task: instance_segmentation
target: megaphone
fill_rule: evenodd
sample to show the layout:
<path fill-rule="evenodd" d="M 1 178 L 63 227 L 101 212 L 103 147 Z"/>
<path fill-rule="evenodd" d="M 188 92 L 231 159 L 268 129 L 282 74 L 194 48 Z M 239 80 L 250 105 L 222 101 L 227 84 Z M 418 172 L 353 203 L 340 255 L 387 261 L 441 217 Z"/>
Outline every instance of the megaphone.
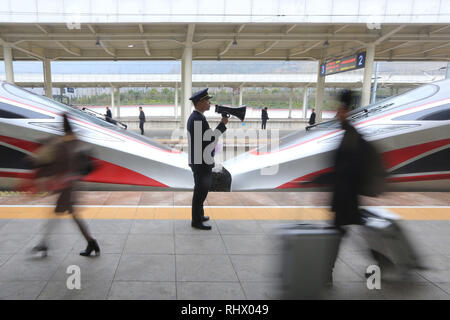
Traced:
<path fill-rule="evenodd" d="M 216 105 L 215 110 L 216 113 L 220 113 L 224 117 L 229 117 L 230 115 L 234 115 L 242 121 L 244 121 L 246 112 L 246 105 L 241 106 L 233 108 L 234 107 L 229 107 L 218 105 Z"/>

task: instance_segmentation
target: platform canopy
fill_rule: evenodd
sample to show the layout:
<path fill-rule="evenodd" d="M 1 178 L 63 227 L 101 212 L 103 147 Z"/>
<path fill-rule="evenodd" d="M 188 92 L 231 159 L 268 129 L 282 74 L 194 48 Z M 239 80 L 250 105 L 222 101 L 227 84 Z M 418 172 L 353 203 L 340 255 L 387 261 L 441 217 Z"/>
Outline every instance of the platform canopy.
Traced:
<path fill-rule="evenodd" d="M 380 26 L 380 29 L 368 29 L 365 24 L 248 24 L 219 23 L 183 24 L 146 24 L 142 23 L 130 24 L 81 24 L 80 29 L 71 30 L 64 24 L 9 24 L 1 23 L 0 28 L 0 36 L 1 40 L 12 44 L 15 60 L 45 59 L 62 60 L 181 60 L 187 37 L 192 39 L 193 60 L 316 60 L 337 58 L 363 51 L 367 43 L 376 43 L 375 59 L 388 61 L 399 60 L 450 60 L 450 24 L 434 24 L 416 25 L 390 24 Z"/>
<path fill-rule="evenodd" d="M 450 1 L 429 0 L 425 1 L 401 0 L 394 1 L 344 0 L 240 0 L 214 1 L 194 0 L 186 1 L 164 0 L 140 0 L 128 1 L 106 0 L 55 1 L 43 0 L 3 0 L 0 12 L 0 45 L 12 46 L 14 60 L 47 59 L 62 60 L 181 60 L 186 46 L 192 47 L 192 60 L 328 60 L 353 54 L 364 50 L 368 44 L 375 44 L 375 59 L 388 61 L 399 60 L 450 60 Z"/>

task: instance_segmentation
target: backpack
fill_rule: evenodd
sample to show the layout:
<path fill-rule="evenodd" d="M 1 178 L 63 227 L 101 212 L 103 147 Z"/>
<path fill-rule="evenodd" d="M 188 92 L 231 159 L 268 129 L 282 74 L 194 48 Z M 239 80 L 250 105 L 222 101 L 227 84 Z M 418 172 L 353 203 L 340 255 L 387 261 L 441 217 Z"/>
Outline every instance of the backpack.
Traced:
<path fill-rule="evenodd" d="M 386 185 L 386 179 L 387 175 L 388 175 L 381 157 L 374 146 L 363 138 L 361 136 L 358 151 L 362 154 L 361 179 L 361 183 L 359 189 L 359 194 L 366 196 L 375 197 L 379 195 L 384 192 Z"/>

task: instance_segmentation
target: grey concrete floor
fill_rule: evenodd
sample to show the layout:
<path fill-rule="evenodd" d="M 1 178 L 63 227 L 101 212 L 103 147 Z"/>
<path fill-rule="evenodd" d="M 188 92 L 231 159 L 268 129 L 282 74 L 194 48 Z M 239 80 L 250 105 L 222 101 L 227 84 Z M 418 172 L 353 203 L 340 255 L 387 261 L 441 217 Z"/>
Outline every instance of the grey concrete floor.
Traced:
<path fill-rule="evenodd" d="M 47 220 L 16 220 L 0 219 L 0 299 L 183 299 L 215 300 L 278 299 L 282 297 L 281 284 L 281 240 L 277 232 L 279 225 L 296 221 L 264 221 L 260 220 L 242 221 L 211 221 L 212 231 L 193 230 L 188 220 L 87 220 L 90 230 L 99 243 L 102 251 L 99 257 L 83 257 L 78 254 L 87 245 L 71 220 L 59 220 L 49 237 L 50 253 L 45 259 L 30 253 L 31 248 L 39 242 Z M 374 263 L 358 230 L 354 229 L 343 241 L 333 275 L 334 285 L 324 291 L 323 297 L 327 299 L 450 299 L 450 256 L 449 239 L 450 221 L 402 221 L 403 225 L 428 268 L 407 274 L 391 274 L 383 280 L 381 290 L 368 290 L 366 284 L 365 273 L 367 266 Z M 81 289 L 68 290 L 66 283 L 68 278 L 67 267 L 77 265 L 81 272 Z"/>

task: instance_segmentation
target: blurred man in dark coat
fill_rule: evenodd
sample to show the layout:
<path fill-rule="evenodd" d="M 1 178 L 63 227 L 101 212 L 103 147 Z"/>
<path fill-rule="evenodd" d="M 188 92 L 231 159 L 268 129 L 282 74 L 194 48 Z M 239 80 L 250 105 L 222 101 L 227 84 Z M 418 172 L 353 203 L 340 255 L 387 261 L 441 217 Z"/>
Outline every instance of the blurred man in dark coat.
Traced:
<path fill-rule="evenodd" d="M 362 137 L 347 119 L 351 103 L 353 99 L 351 91 L 344 90 L 340 95 L 340 104 L 337 114 L 338 119 L 344 132 L 342 140 L 334 155 L 333 161 L 334 165 L 333 171 L 321 175 L 313 179 L 312 183 L 331 185 L 332 193 L 331 210 L 335 213 L 334 222 L 335 227 L 341 232 L 343 237 L 346 233 L 344 226 L 351 225 L 361 225 L 363 222 L 359 208 L 359 194 L 361 193 L 362 183 L 364 176 L 364 152 L 361 152 L 364 141 Z M 328 285 L 332 284 L 332 274 L 329 274 Z M 333 258 L 335 263 L 338 253 L 338 249 Z"/>
<path fill-rule="evenodd" d="M 139 107 L 140 114 L 139 115 L 139 123 L 140 121 L 139 127 L 141 131 L 141 135 L 144 135 L 144 124 L 146 121 L 145 114 L 142 109 L 142 107 Z"/>
<path fill-rule="evenodd" d="M 268 118 L 269 120 L 267 109 L 267 107 L 263 108 L 265 109 L 262 109 L 261 117 L 262 121 L 262 125 L 261 129 L 266 129 L 266 125 Z"/>
<path fill-rule="evenodd" d="M 308 125 L 314 125 L 315 123 L 316 116 L 315 109 L 312 109 L 312 114 L 311 112 L 310 118 L 308 123 L 310 124 Z"/>
<path fill-rule="evenodd" d="M 208 89 L 204 89 L 192 95 L 190 99 L 193 103 L 195 108 L 188 120 L 187 125 L 189 148 L 189 165 L 192 169 L 195 183 L 192 204 L 192 220 L 191 227 L 204 230 L 210 230 L 211 226 L 202 223 L 210 219 L 204 215 L 203 204 L 211 187 L 212 169 L 214 166 L 214 148 L 220 135 L 226 130 L 225 126 L 228 122 L 228 118 L 223 116 L 220 123 L 216 128 L 214 132 L 210 129 L 209 125 L 203 113 L 211 108 L 209 99 L 211 98 L 208 94 Z"/>
<path fill-rule="evenodd" d="M 344 131 L 344 135 L 341 142 L 334 155 L 334 171 L 318 176 L 313 182 L 321 184 L 331 184 L 333 193 L 331 207 L 332 211 L 336 213 L 334 222 L 335 226 L 343 231 L 342 226 L 361 223 L 361 219 L 358 208 L 359 204 L 359 197 L 361 186 L 361 182 L 364 175 L 363 168 L 364 155 L 359 151 L 362 144 L 362 137 L 347 119 L 348 113 L 352 99 L 352 95 L 351 91 L 344 90 L 340 96 L 340 105 L 337 113 L 337 117 Z"/>

